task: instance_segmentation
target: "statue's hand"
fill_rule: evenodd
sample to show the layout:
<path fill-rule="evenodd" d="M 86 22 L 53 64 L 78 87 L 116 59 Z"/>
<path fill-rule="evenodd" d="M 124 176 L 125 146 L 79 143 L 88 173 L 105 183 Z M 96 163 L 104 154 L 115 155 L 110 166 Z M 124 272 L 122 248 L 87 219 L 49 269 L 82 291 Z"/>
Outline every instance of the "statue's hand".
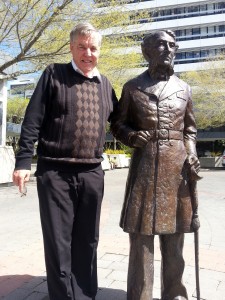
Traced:
<path fill-rule="evenodd" d="M 198 158 L 195 154 L 191 154 L 187 157 L 186 161 L 189 171 L 189 175 L 191 180 L 198 180 L 202 178 L 199 175 L 198 177 L 198 173 L 200 169 L 200 163 Z"/>
<path fill-rule="evenodd" d="M 150 138 L 150 133 L 147 131 L 139 131 L 132 134 L 130 141 L 132 146 L 134 147 L 138 147 L 142 148 L 143 147 L 149 142 Z"/>
<path fill-rule="evenodd" d="M 198 215 L 197 214 L 193 216 L 191 226 L 193 231 L 197 231 L 200 227 L 200 223 Z"/>

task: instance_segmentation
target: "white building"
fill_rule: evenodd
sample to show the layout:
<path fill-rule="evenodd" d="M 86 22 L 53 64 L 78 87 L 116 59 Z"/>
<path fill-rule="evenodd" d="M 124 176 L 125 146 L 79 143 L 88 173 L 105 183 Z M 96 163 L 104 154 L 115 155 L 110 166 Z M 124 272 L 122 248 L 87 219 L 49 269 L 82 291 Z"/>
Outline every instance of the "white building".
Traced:
<path fill-rule="evenodd" d="M 130 11 L 130 18 L 137 16 L 140 11 L 149 12 L 149 17 L 138 20 L 137 24 L 128 26 L 126 30 L 126 34 L 136 39 L 139 43 L 142 39 L 144 35 L 152 31 L 164 29 L 169 29 L 174 31 L 177 37 L 177 41 L 179 45 L 179 49 L 176 57 L 175 66 L 175 72 L 182 72 L 192 70 L 208 68 L 206 60 L 210 57 L 214 57 L 225 51 L 225 2 L 217 0 L 206 1 L 202 0 L 195 1 L 193 0 L 153 0 L 147 1 L 131 0 L 129 1 L 118 1 L 118 3 L 123 2 L 127 3 L 123 9 Z M 95 1 L 103 7 L 99 10 L 105 10 L 107 5 L 107 1 Z M 110 28 L 102 33 L 107 35 L 114 33 Z M 136 51 L 140 51 L 139 44 Z"/>
<path fill-rule="evenodd" d="M 103 31 L 103 35 L 125 35 L 131 37 L 138 42 L 134 50 L 141 53 L 140 43 L 145 35 L 153 31 L 169 29 L 175 32 L 179 46 L 175 61 L 175 71 L 177 74 L 182 72 L 206 69 L 212 67 L 208 60 L 213 57 L 215 58 L 221 53 L 225 53 L 225 1 L 213 0 L 155 0 L 121 0 L 117 0 L 118 4 L 117 11 L 121 12 L 126 11 L 130 11 L 130 20 L 139 20 L 135 24 L 127 26 L 125 30 L 121 28 L 109 28 Z M 203 141 L 211 144 L 203 145 L 206 149 L 214 149 L 214 141 L 219 140 L 225 140 L 225 134 L 224 127 L 208 130 L 203 130 L 198 132 L 198 141 Z M 97 0 L 95 1 L 99 6 L 98 13 L 107 13 L 109 10 L 109 4 L 107 0 Z M 129 71 L 136 76 L 138 72 L 143 72 L 143 67 L 146 69 L 148 63 L 143 60 L 143 66 Z M 147 17 L 140 19 L 138 14 L 142 11 L 147 12 Z M 123 51 L 128 54 L 131 49 L 127 47 Z M 129 20 L 124 19 L 124 23 L 130 24 Z M 119 3 L 127 3 L 120 7 Z M 217 64 L 213 63 L 214 68 Z"/>
<path fill-rule="evenodd" d="M 18 97 L 30 99 L 34 91 L 36 84 L 36 82 L 34 78 L 20 78 L 18 79 L 12 80 L 8 82 L 8 91 L 9 97 Z"/>

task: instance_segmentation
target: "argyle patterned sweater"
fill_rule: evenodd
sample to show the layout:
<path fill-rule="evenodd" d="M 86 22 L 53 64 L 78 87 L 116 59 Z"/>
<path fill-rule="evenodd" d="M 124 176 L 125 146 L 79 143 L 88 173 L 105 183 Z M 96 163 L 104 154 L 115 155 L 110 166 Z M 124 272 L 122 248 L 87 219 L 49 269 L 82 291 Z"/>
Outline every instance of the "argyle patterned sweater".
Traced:
<path fill-rule="evenodd" d="M 87 78 L 74 70 L 71 63 L 66 64 L 53 64 L 48 66 L 43 73 L 31 98 L 27 108 L 22 126 L 19 144 L 19 150 L 16 156 L 16 164 L 15 169 L 30 169 L 34 148 L 34 143 L 38 140 L 37 154 L 39 159 L 58 162 L 60 161 L 70 163 L 100 163 L 102 160 L 103 147 L 105 142 L 105 129 L 107 121 L 109 121 L 118 102 L 113 89 L 110 83 L 105 76 L 101 75 L 101 79 L 94 77 L 93 79 Z"/>

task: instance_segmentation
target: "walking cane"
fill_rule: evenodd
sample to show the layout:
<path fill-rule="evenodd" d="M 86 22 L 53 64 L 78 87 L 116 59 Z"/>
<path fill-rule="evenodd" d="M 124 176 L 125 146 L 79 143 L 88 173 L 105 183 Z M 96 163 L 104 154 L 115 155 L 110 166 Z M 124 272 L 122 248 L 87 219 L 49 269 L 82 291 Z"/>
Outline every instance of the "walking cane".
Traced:
<path fill-rule="evenodd" d="M 200 290 L 199 273 L 199 234 L 198 230 L 194 232 L 194 236 L 195 252 L 195 266 L 196 282 L 196 290 L 197 300 L 200 300 Z"/>
<path fill-rule="evenodd" d="M 197 185 L 197 181 L 201 179 L 202 179 L 191 167 L 189 175 L 189 183 L 191 199 L 192 209 L 193 213 L 192 222 L 191 226 L 194 232 L 195 255 L 195 266 L 196 286 L 196 290 L 197 300 L 200 300 L 200 293 L 199 272 L 199 230 L 200 224 L 198 216 L 198 206 Z"/>

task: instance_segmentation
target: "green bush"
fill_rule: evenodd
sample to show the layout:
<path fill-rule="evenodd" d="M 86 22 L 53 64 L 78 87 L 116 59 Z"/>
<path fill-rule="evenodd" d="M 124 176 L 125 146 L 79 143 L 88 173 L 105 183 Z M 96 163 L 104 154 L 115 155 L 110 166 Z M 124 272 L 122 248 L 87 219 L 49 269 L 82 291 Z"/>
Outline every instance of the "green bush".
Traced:
<path fill-rule="evenodd" d="M 104 152 L 104 153 L 109 154 L 125 154 L 125 151 L 124 150 L 120 150 L 106 149 Z"/>

